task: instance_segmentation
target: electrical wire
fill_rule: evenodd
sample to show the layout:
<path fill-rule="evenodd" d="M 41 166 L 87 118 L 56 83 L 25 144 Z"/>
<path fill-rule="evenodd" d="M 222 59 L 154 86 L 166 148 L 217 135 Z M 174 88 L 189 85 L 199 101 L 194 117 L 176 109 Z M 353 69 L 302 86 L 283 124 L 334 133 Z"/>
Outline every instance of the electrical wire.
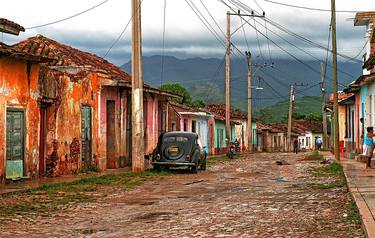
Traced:
<path fill-rule="evenodd" d="M 127 23 L 124 27 L 119 35 L 111 45 L 104 55 L 103 58 L 106 58 L 107 56 L 113 48 L 119 41 L 122 37 L 125 32 L 130 24 L 133 18 L 133 15 L 132 15 Z M 141 0 L 137 9 L 136 10 L 137 12 L 138 10 L 141 5 L 143 1 L 144 0 Z"/>
<path fill-rule="evenodd" d="M 260 32 L 258 32 L 266 38 L 268 39 L 278 47 L 290 56 L 298 61 L 303 64 L 311 70 L 315 72 L 316 73 L 320 74 L 320 72 L 314 69 L 310 66 L 306 64 L 302 61 L 298 59 L 293 55 L 278 45 L 267 36 Z M 338 70 L 342 73 L 352 78 L 356 78 L 354 76 L 350 74 L 340 70 Z M 300 47 L 295 46 L 304 52 L 318 60 L 320 60 L 314 56 L 313 56 L 304 50 L 299 48 Z M 326 48 L 326 47 L 320 45 L 320 48 L 323 48 L 328 51 L 332 51 L 331 50 Z M 232 8 L 227 4 L 223 1 L 220 2 L 222 2 L 233 11 L 233 8 Z M 251 26 L 250 21 L 250 20 L 247 21 L 244 22 L 248 24 Z M 282 38 L 284 38 L 277 34 L 275 35 L 277 35 Z M 347 59 L 347 57 L 351 58 L 349 56 L 345 56 Z M 291 44 L 290 42 L 286 40 L 286 42 L 290 43 Z M 257 29 L 252 26 L 253 28 L 257 30 Z M 274 34 L 276 34 L 273 31 L 272 31 Z M 293 43 L 292 45 L 294 45 Z M 254 20 L 255 22 L 255 19 Z"/>
<path fill-rule="evenodd" d="M 166 22 L 166 12 L 167 0 L 164 0 L 164 6 L 163 11 L 164 9 L 163 16 L 163 26 L 162 43 L 162 50 L 161 67 L 161 74 L 160 78 L 161 82 L 160 85 L 164 84 L 163 83 L 164 75 L 164 68 L 165 50 L 165 40 Z"/>
<path fill-rule="evenodd" d="M 193 11 L 195 14 L 205 26 L 215 37 L 224 47 L 225 49 L 226 47 L 226 46 L 224 42 L 220 37 L 218 33 L 216 31 L 207 20 L 202 13 L 201 13 L 192 0 L 185 0 L 185 1 Z"/>
<path fill-rule="evenodd" d="M 83 11 L 79 12 L 75 14 L 58 20 L 43 24 L 33 26 L 24 28 L 27 30 L 39 28 L 55 24 L 68 20 L 81 15 L 90 11 L 104 4 L 110 0 L 106 0 L 102 2 L 87 9 Z"/>
<path fill-rule="evenodd" d="M 214 22 L 215 24 L 224 36 L 226 35 L 223 30 L 218 23 L 211 13 L 206 6 L 202 0 L 200 0 L 201 3 L 211 18 Z"/>
<path fill-rule="evenodd" d="M 290 4 L 283 3 L 270 0 L 263 0 L 270 3 L 284 6 L 289 7 L 301 9 L 316 11 L 327 12 L 331 12 L 331 10 L 329 9 L 314 8 L 310 7 L 294 5 Z M 359 12 L 359 10 L 355 11 L 351 10 L 336 10 L 336 12 L 341 13 L 355 13 Z"/>

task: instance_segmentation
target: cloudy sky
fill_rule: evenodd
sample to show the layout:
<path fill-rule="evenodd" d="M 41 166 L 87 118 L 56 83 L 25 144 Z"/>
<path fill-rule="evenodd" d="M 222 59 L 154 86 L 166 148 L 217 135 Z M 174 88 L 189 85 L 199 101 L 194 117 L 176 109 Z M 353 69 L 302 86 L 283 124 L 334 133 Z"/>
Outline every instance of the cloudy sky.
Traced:
<path fill-rule="evenodd" d="M 27 28 L 61 19 L 77 13 L 102 2 L 104 0 L 66 0 L 62 1 L 40 0 L 27 1 L 23 0 L 14 0 L 1 2 L 0 16 L 16 22 L 28 29 L 18 37 L 4 34 L 2 38 L 5 43 L 11 44 L 28 37 L 41 34 L 61 42 L 83 50 L 92 52 L 103 57 L 115 40 L 120 34 L 131 17 L 131 0 L 110 0 L 104 4 L 86 13 L 63 22 L 44 27 L 32 29 Z M 207 30 L 184 0 L 167 0 L 166 11 L 166 27 L 165 54 L 184 58 L 197 56 L 202 57 L 214 57 L 223 58 L 225 51 L 219 41 Z M 327 45 L 330 16 L 330 12 L 306 10 L 282 6 L 262 0 L 242 0 L 242 2 L 256 11 L 265 11 L 268 18 L 295 32 L 323 45 Z M 144 55 L 161 54 L 163 27 L 164 0 L 143 0 L 142 5 L 143 49 Z M 338 48 L 340 52 L 353 57 L 358 54 L 364 45 L 364 27 L 353 27 L 353 20 L 355 13 L 337 13 Z M 319 58 L 324 58 L 325 52 L 304 43 L 280 31 L 271 24 L 267 24 L 267 31 L 269 38 L 286 50 L 301 58 L 312 59 L 272 33 L 272 31 L 280 35 L 290 42 Z M 268 44 L 270 44 L 271 58 L 287 58 L 290 57 L 272 43 L 268 41 L 259 33 L 259 45 L 256 32 L 250 25 L 245 25 L 244 29 L 250 49 L 256 57 L 269 57 Z M 206 7 L 221 28 L 225 31 L 227 7 L 217 0 L 192 0 L 219 34 L 220 40 L 224 41 L 224 37 L 205 8 Z M 106 58 L 119 66 L 130 59 L 130 25 L 119 42 L 115 45 Z M 375 11 L 375 2 L 371 0 L 336 0 L 336 10 Z M 274 0 L 279 2 L 315 8 L 330 9 L 330 0 Z M 241 28 L 233 37 L 232 42 L 242 51 L 248 50 L 244 34 Z M 262 34 L 266 34 L 263 19 L 256 19 L 256 27 Z M 237 17 L 232 17 L 232 32 L 241 25 L 241 20 Z M 254 20 L 249 21 L 254 27 Z"/>

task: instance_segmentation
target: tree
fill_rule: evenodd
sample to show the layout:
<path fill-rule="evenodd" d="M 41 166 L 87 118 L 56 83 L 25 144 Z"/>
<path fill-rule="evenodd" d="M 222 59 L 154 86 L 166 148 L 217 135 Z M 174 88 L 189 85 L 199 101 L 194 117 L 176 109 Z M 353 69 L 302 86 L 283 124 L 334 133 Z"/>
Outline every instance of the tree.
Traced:
<path fill-rule="evenodd" d="M 171 100 L 181 104 L 190 104 L 192 100 L 191 97 L 191 96 L 187 89 L 184 87 L 179 83 L 168 83 L 161 85 L 160 89 L 165 91 L 173 93 L 178 95 L 182 97 L 180 98 L 171 98 Z"/>
<path fill-rule="evenodd" d="M 205 106 L 204 102 L 201 100 L 193 100 L 188 90 L 180 84 L 178 83 L 166 83 L 161 86 L 160 89 L 166 91 L 179 95 L 182 98 L 172 98 L 169 100 L 182 104 L 188 105 L 195 108 L 201 108 Z"/>

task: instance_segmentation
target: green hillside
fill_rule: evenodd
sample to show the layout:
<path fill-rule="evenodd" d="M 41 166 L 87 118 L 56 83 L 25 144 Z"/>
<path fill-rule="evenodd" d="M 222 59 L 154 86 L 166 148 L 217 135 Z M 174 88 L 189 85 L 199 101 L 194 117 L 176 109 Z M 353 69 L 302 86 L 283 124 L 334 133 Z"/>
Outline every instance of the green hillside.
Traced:
<path fill-rule="evenodd" d="M 255 116 L 266 123 L 279 122 L 285 121 L 287 117 L 288 112 L 289 108 L 289 101 L 282 101 L 267 107 L 257 112 L 255 112 Z M 295 99 L 294 108 L 294 113 L 303 114 L 309 114 L 313 113 L 317 114 L 321 114 L 321 98 L 314 96 L 308 96 L 304 97 Z"/>

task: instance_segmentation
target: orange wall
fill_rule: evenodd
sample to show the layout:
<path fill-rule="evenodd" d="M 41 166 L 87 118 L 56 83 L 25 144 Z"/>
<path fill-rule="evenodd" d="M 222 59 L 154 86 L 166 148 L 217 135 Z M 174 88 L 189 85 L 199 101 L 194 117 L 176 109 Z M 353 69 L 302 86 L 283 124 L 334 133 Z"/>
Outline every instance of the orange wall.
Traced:
<path fill-rule="evenodd" d="M 99 163 L 100 156 L 99 151 L 104 151 L 100 147 L 105 145 L 101 144 L 99 140 L 99 108 L 98 100 L 99 86 L 99 80 L 96 74 L 91 74 L 80 80 L 72 80 L 67 76 L 61 76 L 57 78 L 60 90 L 57 96 L 61 98 L 61 102 L 55 104 L 47 108 L 47 114 L 46 157 L 47 163 L 53 161 L 55 162 L 52 170 L 47 174 L 52 176 L 75 173 L 80 171 L 83 166 L 81 155 L 82 151 L 81 138 L 81 115 L 82 105 L 86 105 L 91 107 L 92 113 L 91 129 L 92 135 L 92 163 L 98 165 L 101 169 L 105 169 L 103 164 Z"/>
<path fill-rule="evenodd" d="M 39 66 L 35 64 L 31 65 L 29 77 L 27 73 L 27 61 L 19 60 L 8 58 L 0 58 L 0 181 L 4 181 L 5 175 L 6 156 L 5 152 L 6 144 L 6 126 L 5 122 L 6 118 L 6 112 L 7 108 L 16 108 L 25 110 L 25 151 L 24 158 L 25 166 L 24 175 L 31 177 L 38 177 L 39 146 L 39 122 L 40 116 L 39 107 L 37 101 L 39 94 L 38 88 Z"/>

